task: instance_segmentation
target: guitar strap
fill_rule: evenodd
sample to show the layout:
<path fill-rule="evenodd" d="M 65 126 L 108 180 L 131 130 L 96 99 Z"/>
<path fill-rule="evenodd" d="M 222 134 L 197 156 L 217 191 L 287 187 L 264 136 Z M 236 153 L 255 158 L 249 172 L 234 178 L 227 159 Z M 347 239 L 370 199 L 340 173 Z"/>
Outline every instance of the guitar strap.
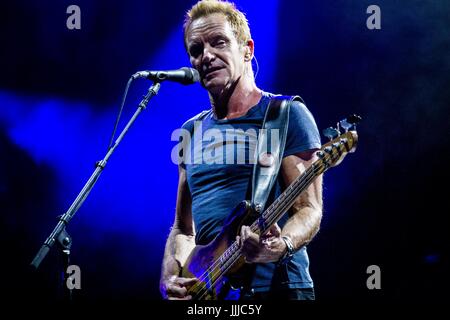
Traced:
<path fill-rule="evenodd" d="M 269 195 L 273 187 L 279 172 L 284 152 L 288 130 L 289 122 L 289 111 L 293 101 L 297 101 L 304 103 L 303 99 L 299 96 L 291 96 L 273 95 L 266 110 L 263 122 L 262 127 L 259 133 L 255 154 L 253 170 L 250 187 L 251 187 L 251 203 L 256 213 L 261 214 L 265 207 Z M 196 120 L 202 120 L 209 111 L 206 110 L 196 116 Z M 270 146 L 268 142 L 270 136 Z M 259 223 L 263 223 L 262 218 Z M 260 228 L 265 226 L 260 225 Z"/>
<path fill-rule="evenodd" d="M 255 153 L 255 160 L 253 168 L 252 181 L 252 193 L 251 202 L 256 214 L 261 214 L 265 207 L 269 195 L 273 187 L 278 175 L 284 153 L 289 123 L 289 111 L 293 101 L 299 101 L 303 103 L 301 96 L 272 96 L 266 111 L 262 127 L 259 133 L 257 145 Z M 259 219 L 261 231 L 265 228 L 263 219 Z"/>

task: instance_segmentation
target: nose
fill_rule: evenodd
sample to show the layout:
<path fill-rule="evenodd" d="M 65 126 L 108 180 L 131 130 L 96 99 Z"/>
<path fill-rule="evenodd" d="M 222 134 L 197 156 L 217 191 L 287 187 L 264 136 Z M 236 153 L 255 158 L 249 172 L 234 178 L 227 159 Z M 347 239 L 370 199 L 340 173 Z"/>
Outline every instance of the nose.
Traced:
<path fill-rule="evenodd" d="M 215 59 L 216 56 L 215 55 L 212 47 L 208 45 L 205 45 L 203 50 L 202 63 L 202 64 L 206 65 L 208 64 Z"/>

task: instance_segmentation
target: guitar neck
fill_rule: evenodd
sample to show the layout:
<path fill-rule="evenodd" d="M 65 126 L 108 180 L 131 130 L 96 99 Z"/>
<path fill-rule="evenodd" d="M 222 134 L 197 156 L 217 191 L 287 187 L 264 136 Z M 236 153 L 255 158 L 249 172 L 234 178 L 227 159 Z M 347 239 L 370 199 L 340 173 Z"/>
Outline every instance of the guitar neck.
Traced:
<path fill-rule="evenodd" d="M 250 227 L 252 231 L 260 234 L 264 233 L 282 217 L 292 206 L 297 198 L 314 180 L 318 176 L 326 170 L 321 160 L 318 160 L 313 164 L 298 177 L 294 181 L 291 185 L 287 187 L 284 191 L 262 214 L 260 219 L 256 220 Z"/>
<path fill-rule="evenodd" d="M 267 231 L 272 225 L 276 223 L 293 204 L 298 196 L 313 182 L 315 178 L 321 174 L 327 169 L 322 160 L 318 160 L 313 164 L 288 187 L 284 191 L 262 214 L 263 223 L 261 224 L 259 219 L 254 222 L 250 227 L 253 232 L 261 234 Z M 235 240 L 230 247 L 218 258 L 215 267 L 219 267 L 220 271 L 217 275 L 218 278 L 223 275 L 238 261 L 241 256 L 240 248 L 238 243 Z"/>

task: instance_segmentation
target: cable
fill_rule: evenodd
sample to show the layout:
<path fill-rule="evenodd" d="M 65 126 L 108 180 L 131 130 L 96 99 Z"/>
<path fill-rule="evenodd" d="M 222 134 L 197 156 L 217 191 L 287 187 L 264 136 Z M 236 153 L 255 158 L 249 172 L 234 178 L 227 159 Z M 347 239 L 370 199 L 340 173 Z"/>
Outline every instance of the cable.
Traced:
<path fill-rule="evenodd" d="M 122 101 L 116 120 L 112 134 L 110 140 L 108 148 L 109 151 L 112 148 L 114 141 L 115 134 L 118 126 L 123 109 L 128 91 L 131 84 L 131 82 L 135 79 L 132 77 L 131 76 L 127 83 L 122 99 Z"/>
<path fill-rule="evenodd" d="M 254 79 L 256 80 L 259 70 L 259 65 L 256 57 L 254 54 L 253 59 L 254 57 L 256 71 L 255 72 Z"/>

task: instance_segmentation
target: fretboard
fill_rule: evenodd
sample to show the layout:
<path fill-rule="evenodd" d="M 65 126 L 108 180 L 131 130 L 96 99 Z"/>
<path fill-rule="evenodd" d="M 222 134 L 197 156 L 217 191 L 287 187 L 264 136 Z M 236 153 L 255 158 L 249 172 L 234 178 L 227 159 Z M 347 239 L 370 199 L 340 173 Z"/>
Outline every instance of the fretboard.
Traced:
<path fill-rule="evenodd" d="M 250 227 L 253 232 L 260 234 L 264 233 L 286 213 L 294 203 L 296 199 L 314 180 L 318 176 L 328 168 L 320 158 L 306 170 L 289 186 L 283 192 L 262 214 Z M 230 246 L 216 261 L 208 270 L 210 275 L 213 276 L 212 282 L 221 277 L 238 261 L 241 256 L 240 248 L 237 242 L 235 240 Z"/>

